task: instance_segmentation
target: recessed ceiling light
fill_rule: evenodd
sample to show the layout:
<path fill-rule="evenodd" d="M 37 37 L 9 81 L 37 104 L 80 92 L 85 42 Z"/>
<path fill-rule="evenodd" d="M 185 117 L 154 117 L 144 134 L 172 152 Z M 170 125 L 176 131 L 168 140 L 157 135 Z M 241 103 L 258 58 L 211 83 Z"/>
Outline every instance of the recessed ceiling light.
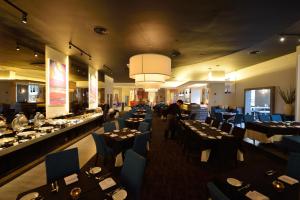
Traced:
<path fill-rule="evenodd" d="M 19 51 L 20 49 L 20 47 L 17 43 L 16 50 Z"/>
<path fill-rule="evenodd" d="M 34 52 L 34 57 L 38 57 L 38 53 L 36 52 Z"/>
<path fill-rule="evenodd" d="M 287 39 L 283 36 L 281 36 L 279 40 L 281 42 L 283 42 Z"/>
<path fill-rule="evenodd" d="M 27 14 L 23 13 L 21 19 L 22 23 L 27 24 Z"/>
<path fill-rule="evenodd" d="M 109 33 L 107 29 L 103 27 L 99 26 L 95 26 L 97 27 L 94 27 L 94 32 L 101 35 L 107 35 Z"/>

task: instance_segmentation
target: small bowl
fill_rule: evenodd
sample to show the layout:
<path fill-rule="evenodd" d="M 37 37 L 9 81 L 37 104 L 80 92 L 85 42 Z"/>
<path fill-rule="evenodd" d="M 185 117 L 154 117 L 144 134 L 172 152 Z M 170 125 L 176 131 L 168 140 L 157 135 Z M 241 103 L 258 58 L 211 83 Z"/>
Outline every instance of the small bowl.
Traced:
<path fill-rule="evenodd" d="M 77 187 L 76 187 L 72 189 L 70 193 L 71 198 L 74 200 L 75 200 L 79 199 L 81 191 L 81 188 Z"/>
<path fill-rule="evenodd" d="M 284 190 L 285 189 L 285 185 L 280 181 L 276 180 L 275 179 L 272 183 L 273 188 L 277 191 L 280 192 Z"/>

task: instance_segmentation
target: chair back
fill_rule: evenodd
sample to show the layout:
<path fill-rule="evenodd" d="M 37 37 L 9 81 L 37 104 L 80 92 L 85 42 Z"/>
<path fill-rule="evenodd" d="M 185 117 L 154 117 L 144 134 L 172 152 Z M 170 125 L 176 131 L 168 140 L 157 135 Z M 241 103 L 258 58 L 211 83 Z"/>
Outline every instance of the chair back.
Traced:
<path fill-rule="evenodd" d="M 209 182 L 208 184 L 207 182 L 207 186 L 212 200 L 231 200 L 216 186 L 213 182 Z"/>
<path fill-rule="evenodd" d="M 78 149 L 76 148 L 72 148 L 74 149 L 70 149 L 47 155 L 45 161 L 46 169 L 47 183 L 51 183 L 57 180 L 72 174 L 74 173 L 78 173 L 80 170 L 79 164 Z"/>
<path fill-rule="evenodd" d="M 130 112 L 125 112 L 122 116 L 122 118 L 126 120 L 127 119 L 128 119 L 132 117 L 132 113 Z"/>
<path fill-rule="evenodd" d="M 147 122 L 149 125 L 150 130 L 152 127 L 152 118 L 146 118 L 145 117 L 144 122 Z"/>
<path fill-rule="evenodd" d="M 238 141 L 241 142 L 244 138 L 244 134 L 245 136 L 246 129 L 235 126 L 232 131 L 232 135 L 234 135 L 235 139 L 236 137 Z"/>
<path fill-rule="evenodd" d="M 216 112 L 215 115 L 216 120 L 220 121 L 218 122 L 223 122 L 224 118 L 223 120 L 223 114 L 220 112 Z"/>
<path fill-rule="evenodd" d="M 96 133 L 92 133 L 93 138 L 96 146 L 96 153 L 100 154 L 101 156 L 106 157 L 108 154 L 108 148 L 103 137 L 103 136 L 100 135 Z"/>
<path fill-rule="evenodd" d="M 148 137 L 147 132 L 136 136 L 134 142 L 132 149 L 137 153 L 142 156 L 146 157 L 147 151 L 147 145 Z"/>
<path fill-rule="evenodd" d="M 145 158 L 144 158 L 132 150 L 128 150 L 125 154 L 125 158 L 123 166 L 121 170 L 120 178 L 121 180 L 122 185 L 124 185 L 127 190 L 133 195 L 133 199 L 139 199 L 140 191 L 142 183 L 144 172 L 146 162 Z"/>
<path fill-rule="evenodd" d="M 281 115 L 277 114 L 275 114 L 271 115 L 272 122 L 273 121 L 282 122 L 283 121 Z"/>
<path fill-rule="evenodd" d="M 244 121 L 245 123 L 250 122 L 254 122 L 254 116 L 249 114 L 248 112 L 245 116 L 244 114 Z"/>
<path fill-rule="evenodd" d="M 125 119 L 120 117 L 118 119 L 119 129 L 122 129 L 126 127 L 125 123 Z"/>
<path fill-rule="evenodd" d="M 234 118 L 234 124 L 236 125 L 237 124 L 241 124 L 244 116 L 243 114 L 236 114 Z"/>
<path fill-rule="evenodd" d="M 106 122 L 103 124 L 104 130 L 104 132 L 113 132 L 111 131 L 116 130 L 116 127 L 115 122 Z"/>
<path fill-rule="evenodd" d="M 300 181 L 300 153 L 291 152 L 289 155 L 288 162 L 287 171 L 287 175 L 292 177 Z"/>
<path fill-rule="evenodd" d="M 205 119 L 205 123 L 210 125 L 213 119 L 210 117 L 208 117 Z"/>
<path fill-rule="evenodd" d="M 271 120 L 270 115 L 266 114 L 265 115 L 261 114 L 258 115 L 260 121 L 265 122 L 269 122 Z"/>
<path fill-rule="evenodd" d="M 140 122 L 138 129 L 139 131 L 143 133 L 150 130 L 149 123 L 145 122 Z"/>
<path fill-rule="evenodd" d="M 232 126 L 230 123 L 223 123 L 221 127 L 221 129 L 223 132 L 230 133 Z"/>
<path fill-rule="evenodd" d="M 220 123 L 221 122 L 217 120 L 213 120 L 212 127 L 219 128 Z"/>

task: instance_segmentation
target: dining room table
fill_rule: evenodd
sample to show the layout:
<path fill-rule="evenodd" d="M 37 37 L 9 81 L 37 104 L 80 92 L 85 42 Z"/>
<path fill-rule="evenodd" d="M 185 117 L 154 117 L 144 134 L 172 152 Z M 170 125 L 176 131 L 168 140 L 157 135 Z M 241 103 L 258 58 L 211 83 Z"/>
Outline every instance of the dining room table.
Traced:
<path fill-rule="evenodd" d="M 245 167 L 244 169 L 233 170 L 214 178 L 213 182 L 229 199 L 234 200 L 247 200 L 251 199 L 274 200 L 282 200 L 286 199 L 291 200 L 299 200 L 299 184 L 298 180 L 292 178 L 286 175 L 285 169 L 277 167 L 276 163 L 272 163 L 272 160 L 267 164 L 261 166 L 258 162 L 256 167 L 251 166 L 250 168 Z"/>
<path fill-rule="evenodd" d="M 104 138 L 107 145 L 112 148 L 114 153 L 117 154 L 121 152 L 123 152 L 123 153 L 128 149 L 132 148 L 135 138 L 138 135 L 142 133 L 136 129 L 124 128 L 123 129 L 111 131 L 112 132 L 106 132 L 102 134 Z"/>
<path fill-rule="evenodd" d="M 144 121 L 144 118 L 134 117 L 130 118 L 129 118 L 125 120 L 126 127 L 127 127 L 131 129 L 138 129 L 139 124 Z"/>
<path fill-rule="evenodd" d="M 80 170 L 79 172 L 68 177 L 62 178 L 52 183 L 48 183 L 39 187 L 31 189 L 27 191 L 21 193 L 17 195 L 17 200 L 49 200 L 72 199 L 84 199 L 88 200 L 97 199 L 108 199 L 106 200 L 114 199 L 119 196 L 121 196 L 126 199 L 128 194 L 125 188 L 121 184 L 119 177 L 107 169 L 103 165 L 99 164 L 96 166 L 94 166 L 94 157 L 92 157 Z M 69 177 L 77 177 L 77 179 L 73 179 L 73 182 Z M 76 191 L 78 195 L 78 192 L 80 189 L 80 194 L 76 197 Z"/>

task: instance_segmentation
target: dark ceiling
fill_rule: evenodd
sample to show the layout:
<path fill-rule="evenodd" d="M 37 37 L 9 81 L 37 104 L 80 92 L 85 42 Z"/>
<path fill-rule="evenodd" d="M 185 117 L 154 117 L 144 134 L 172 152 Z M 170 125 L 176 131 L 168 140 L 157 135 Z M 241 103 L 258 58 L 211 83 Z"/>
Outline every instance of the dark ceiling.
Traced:
<path fill-rule="evenodd" d="M 116 82 L 129 82 L 127 64 L 130 56 L 141 53 L 150 52 L 160 53 L 171 56 L 174 51 L 181 54 L 172 58 L 172 67 L 194 64 L 230 55 L 252 47 L 286 30 L 300 19 L 300 1 L 296 1 L 228 0 L 190 0 L 186 1 L 180 0 L 98 0 L 10 0 L 28 13 L 28 24 L 22 24 L 20 20 L 21 14 L 3 1 L 0 2 L 0 65 L 12 65 L 23 67 L 37 61 L 27 55 L 15 52 L 15 43 L 17 42 L 43 53 L 45 44 L 55 48 L 86 64 L 90 64 L 100 69 L 104 64 L 113 70 L 113 76 Z M 85 56 L 80 56 L 80 52 L 68 48 L 69 40 L 93 56 L 91 61 Z M 107 28 L 109 33 L 105 35 L 96 34 L 93 30 L 95 26 L 102 26 Z M 295 48 L 294 44 L 282 47 L 280 53 L 289 53 Z M 252 64 L 262 60 L 254 58 L 250 59 Z M 273 56 L 277 56 L 275 51 Z"/>

